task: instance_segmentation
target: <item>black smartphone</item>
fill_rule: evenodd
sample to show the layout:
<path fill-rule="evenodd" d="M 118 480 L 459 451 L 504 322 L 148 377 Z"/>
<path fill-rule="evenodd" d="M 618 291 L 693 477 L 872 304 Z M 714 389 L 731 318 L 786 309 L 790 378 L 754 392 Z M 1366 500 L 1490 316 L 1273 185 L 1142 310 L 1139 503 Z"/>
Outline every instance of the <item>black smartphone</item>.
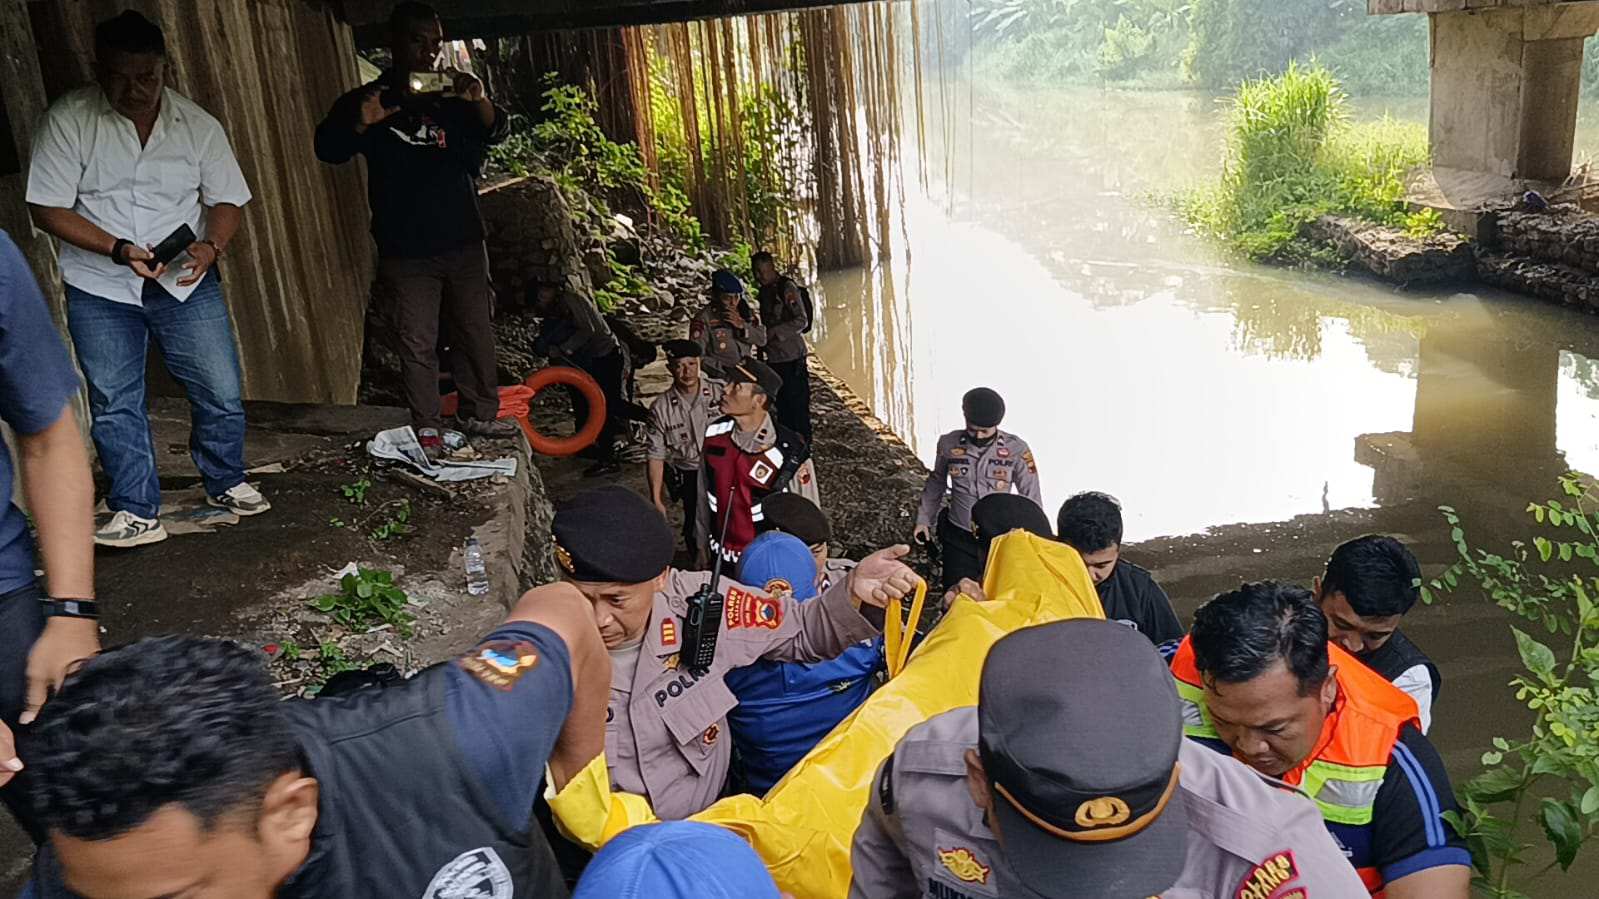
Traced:
<path fill-rule="evenodd" d="M 174 231 L 153 248 L 153 263 L 159 265 L 166 265 L 184 253 L 191 244 L 195 242 L 197 238 L 191 227 L 187 224 L 182 224 Z"/>

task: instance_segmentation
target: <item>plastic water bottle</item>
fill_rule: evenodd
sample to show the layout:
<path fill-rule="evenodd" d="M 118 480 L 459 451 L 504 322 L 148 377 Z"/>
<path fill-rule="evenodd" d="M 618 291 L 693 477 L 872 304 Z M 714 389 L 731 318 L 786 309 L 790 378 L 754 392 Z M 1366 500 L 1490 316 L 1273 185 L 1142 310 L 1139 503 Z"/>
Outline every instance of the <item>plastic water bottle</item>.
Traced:
<path fill-rule="evenodd" d="M 465 548 L 465 567 L 467 582 L 467 591 L 470 595 L 479 596 L 487 594 L 490 588 L 490 584 L 487 574 L 481 545 L 477 537 L 472 537 L 467 540 Z"/>

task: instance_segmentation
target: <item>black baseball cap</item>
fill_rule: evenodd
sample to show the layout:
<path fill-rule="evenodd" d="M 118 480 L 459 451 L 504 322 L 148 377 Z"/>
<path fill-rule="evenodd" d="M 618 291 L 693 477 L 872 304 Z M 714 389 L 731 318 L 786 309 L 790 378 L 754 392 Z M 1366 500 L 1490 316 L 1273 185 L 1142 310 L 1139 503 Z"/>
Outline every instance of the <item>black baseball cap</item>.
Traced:
<path fill-rule="evenodd" d="M 728 384 L 745 383 L 754 383 L 761 387 L 768 396 L 775 397 L 782 387 L 783 381 L 780 375 L 766 364 L 751 357 L 745 357 L 735 366 L 724 366 L 724 374 Z"/>
<path fill-rule="evenodd" d="M 991 790 L 998 827 L 1008 863 L 1024 886 L 1044 899 L 1075 899 L 1083 896 L 1140 898 L 1161 894 L 1175 884 L 1185 867 L 1188 820 L 1183 799 L 1178 794 L 1178 755 L 1183 737 L 1180 705 L 1171 673 L 1147 637 L 1120 624 L 1096 619 L 1074 619 L 1022 629 L 997 641 L 984 662 L 979 693 L 979 751 Z"/>

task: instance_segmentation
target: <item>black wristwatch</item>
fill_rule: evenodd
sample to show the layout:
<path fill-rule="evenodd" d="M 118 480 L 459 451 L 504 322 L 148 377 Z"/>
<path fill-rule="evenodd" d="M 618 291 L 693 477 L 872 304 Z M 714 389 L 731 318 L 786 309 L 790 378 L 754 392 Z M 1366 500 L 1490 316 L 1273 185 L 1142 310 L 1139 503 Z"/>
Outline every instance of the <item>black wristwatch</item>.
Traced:
<path fill-rule="evenodd" d="M 130 260 L 123 255 L 123 250 L 127 247 L 132 247 L 137 245 L 132 241 L 124 238 L 117 238 L 114 243 L 109 256 L 117 264 L 130 267 Z"/>
<path fill-rule="evenodd" d="M 63 599 L 47 598 L 41 600 L 45 618 L 60 617 L 95 620 L 99 618 L 98 604 L 95 600 L 77 599 Z"/>

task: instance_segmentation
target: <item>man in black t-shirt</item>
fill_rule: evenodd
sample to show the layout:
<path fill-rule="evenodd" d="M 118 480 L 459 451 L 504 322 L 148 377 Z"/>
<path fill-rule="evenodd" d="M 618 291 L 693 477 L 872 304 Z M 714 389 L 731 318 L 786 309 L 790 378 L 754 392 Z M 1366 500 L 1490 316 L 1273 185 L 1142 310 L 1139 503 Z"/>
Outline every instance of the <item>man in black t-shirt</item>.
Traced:
<path fill-rule="evenodd" d="M 1057 539 L 1073 547 L 1081 555 L 1096 586 L 1107 618 L 1137 629 L 1157 645 L 1183 636 L 1184 630 L 1173 610 L 1169 598 L 1146 570 L 1122 559 L 1120 555 L 1123 526 L 1120 504 L 1104 493 L 1086 492 L 1070 498 L 1061 506 L 1057 518 Z"/>
<path fill-rule="evenodd" d="M 1323 575 L 1315 580 L 1313 591 L 1328 622 L 1330 639 L 1362 661 L 1416 701 L 1423 734 L 1430 730 L 1432 709 L 1441 688 L 1441 673 L 1431 659 L 1400 630 L 1401 621 L 1419 599 L 1421 573 L 1418 561 L 1405 545 L 1391 536 L 1365 535 L 1341 544 L 1332 552 Z"/>
<path fill-rule="evenodd" d="M 558 789 L 602 753 L 610 668 L 590 603 L 568 583 L 530 590 L 500 626 L 459 658 L 428 669 L 404 682 L 311 701 L 280 701 L 259 650 L 220 640 L 176 637 L 149 638 L 93 657 L 70 675 L 25 738 L 31 795 L 50 837 L 36 860 L 32 895 L 38 898 L 203 895 L 275 896 L 285 899 L 385 897 L 529 899 L 567 895 L 534 813 L 535 794 L 546 769 Z"/>
<path fill-rule="evenodd" d="M 470 73 L 435 71 L 444 37 L 436 12 L 423 3 L 407 2 L 396 5 L 389 23 L 394 66 L 374 82 L 343 95 L 316 130 L 316 155 L 326 163 L 341 164 L 360 154 L 366 158 L 373 234 L 379 251 L 377 276 L 393 306 L 387 313 L 398 333 L 398 351 L 405 394 L 422 447 L 432 455 L 442 452 L 438 343 L 441 308 L 456 370 L 452 372 L 460 397 L 457 427 L 471 436 L 510 437 L 516 433 L 515 423 L 500 418 L 488 264 L 476 184 L 488 147 L 507 137 L 508 113 L 488 100 L 482 82 Z"/>

